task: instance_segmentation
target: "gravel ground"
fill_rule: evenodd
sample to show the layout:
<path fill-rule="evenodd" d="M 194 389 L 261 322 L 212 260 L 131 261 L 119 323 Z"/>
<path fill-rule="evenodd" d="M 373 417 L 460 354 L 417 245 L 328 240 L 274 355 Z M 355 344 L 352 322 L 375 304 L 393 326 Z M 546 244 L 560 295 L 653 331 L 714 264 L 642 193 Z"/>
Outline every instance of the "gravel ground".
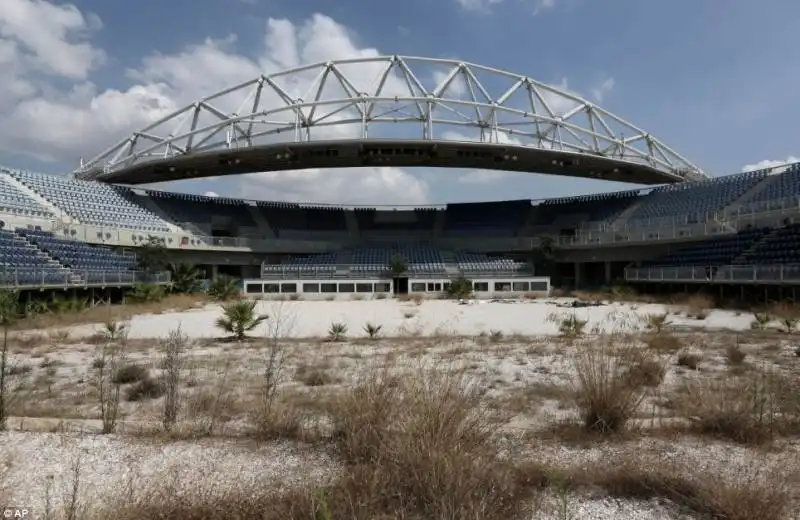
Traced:
<path fill-rule="evenodd" d="M 299 450 L 288 443 L 278 443 L 260 447 L 220 439 L 203 441 L 156 444 L 113 436 L 16 432 L 11 431 L 0 435 L 0 462 L 5 468 L 4 477 L 10 504 L 29 507 L 34 511 L 43 511 L 48 483 L 56 503 L 63 501 L 72 486 L 75 465 L 79 460 L 80 476 L 80 494 L 84 503 L 101 502 L 115 492 L 123 492 L 131 481 L 139 483 L 160 476 L 177 477 L 178 492 L 211 484 L 218 491 L 261 484 L 279 487 L 325 479 L 334 473 L 336 465 L 322 453 Z"/>

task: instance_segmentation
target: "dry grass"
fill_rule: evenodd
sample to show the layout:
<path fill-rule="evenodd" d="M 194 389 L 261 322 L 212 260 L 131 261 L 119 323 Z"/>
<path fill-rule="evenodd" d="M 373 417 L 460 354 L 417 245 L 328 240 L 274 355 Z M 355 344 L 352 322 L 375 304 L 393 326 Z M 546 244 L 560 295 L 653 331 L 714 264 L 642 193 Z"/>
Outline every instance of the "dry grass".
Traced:
<path fill-rule="evenodd" d="M 676 362 L 678 366 L 684 367 L 693 370 L 697 370 L 701 359 L 699 355 L 691 353 L 681 353 L 678 357 Z"/>
<path fill-rule="evenodd" d="M 301 364 L 297 369 L 295 374 L 295 378 L 306 386 L 314 387 L 328 385 L 336 382 L 336 379 L 330 374 L 328 370 L 319 366 L 314 366 L 305 364 Z"/>
<path fill-rule="evenodd" d="M 218 491 L 211 486 L 184 492 L 162 485 L 132 486 L 132 496 L 122 496 L 88 518 L 145 519 L 181 518 L 189 520 L 235 518 L 242 520 L 286 519 L 309 520 L 346 518 L 355 519 L 502 519 L 528 518 L 533 497 L 544 479 L 542 472 L 534 467 L 518 466 L 500 454 L 493 440 L 496 428 L 479 406 L 480 394 L 461 373 L 418 371 L 418 376 L 401 379 L 391 377 L 388 370 L 378 369 L 371 372 L 357 385 L 337 398 L 329 411 L 333 426 L 331 442 L 345 466 L 340 476 L 323 488 L 312 484 L 282 492 L 267 487 Z"/>
<path fill-rule="evenodd" d="M 791 511 L 792 501 L 792 487 L 796 481 L 796 474 L 773 469 L 765 463 L 743 468 L 737 468 L 733 475 L 724 477 L 709 469 L 700 469 L 687 462 L 678 462 L 665 456 L 655 455 L 627 454 L 614 457 L 613 464 L 595 465 L 570 473 L 570 485 L 575 487 L 586 486 L 602 489 L 616 498 L 643 500 L 666 499 L 684 510 L 718 520 L 785 520 Z"/>
<path fill-rule="evenodd" d="M 575 437 L 601 446 L 612 441 L 639 443 L 643 434 L 637 429 L 644 400 L 658 387 L 688 381 L 667 404 L 690 425 L 671 430 L 677 444 L 687 432 L 747 444 L 760 444 L 797 432 L 800 425 L 800 387 L 795 377 L 757 370 L 760 353 L 750 331 L 744 341 L 752 358 L 740 375 L 724 372 L 719 356 L 706 355 L 703 372 L 676 370 L 675 365 L 695 369 L 700 358 L 681 349 L 698 350 L 690 336 L 663 331 L 658 333 L 580 337 L 569 343 L 550 338 L 534 345 L 533 340 L 487 333 L 484 338 L 396 338 L 389 340 L 307 344 L 286 342 L 287 375 L 268 407 L 253 392 L 254 378 L 261 378 L 262 367 L 253 360 L 264 356 L 264 345 L 223 346 L 203 343 L 203 350 L 220 347 L 225 356 L 214 350 L 200 354 L 206 375 L 182 376 L 180 419 L 164 441 L 212 434 L 241 437 L 250 444 L 277 440 L 332 455 L 340 472 L 326 482 L 309 481 L 286 489 L 272 483 L 247 483 L 232 489 L 219 489 L 210 481 L 183 491 L 157 478 L 141 481 L 98 504 L 85 518 L 220 520 L 224 518 L 312 520 L 345 518 L 386 520 L 531 518 L 541 487 L 565 488 L 577 494 L 599 489 L 622 499 L 666 499 L 691 512 L 712 518 L 777 520 L 791 507 L 786 482 L 762 467 L 724 479 L 701 467 L 664 462 L 649 454 L 635 452 L 622 459 L 612 454 L 588 469 L 538 464 L 538 447 L 566 440 L 564 432 L 551 438 L 536 435 L 539 416 L 563 404 L 576 405 L 582 422 L 570 425 Z M 160 415 L 162 406 L 150 389 L 161 383 L 166 366 L 138 357 L 128 359 L 125 394 L 137 392 L 139 403 L 124 403 L 126 419 L 148 408 Z M 508 450 L 506 425 L 527 429 L 525 451 Z M 455 357 L 466 358 L 469 369 L 426 368 Z M 731 341 L 727 335 L 696 335 L 709 340 L 718 354 Z M 497 383 L 488 395 L 476 385 L 468 370 Z M 30 364 L 35 378 L 52 366 L 49 359 Z M 364 369 L 363 365 L 385 357 L 393 359 L 392 366 Z M 354 372 L 364 374 L 353 384 L 348 381 Z M 88 361 L 75 365 L 86 375 Z M 524 416 L 511 424 L 510 415 Z M 322 360 L 316 351 L 326 349 Z"/>
<path fill-rule="evenodd" d="M 685 303 L 686 311 L 688 316 L 701 320 L 706 318 L 711 310 L 714 308 L 714 300 L 709 296 L 701 294 L 695 294 L 686 298 Z"/>
<path fill-rule="evenodd" d="M 157 302 L 137 303 L 130 303 L 123 305 L 101 305 L 87 308 L 77 312 L 53 313 L 38 315 L 24 319 L 15 324 L 14 330 L 44 329 L 77 325 L 89 323 L 104 323 L 110 321 L 123 321 L 134 315 L 151 314 L 161 314 L 167 312 L 178 312 L 201 307 L 211 302 L 206 295 L 200 293 L 188 295 L 184 294 L 167 295 L 163 300 Z"/>
<path fill-rule="evenodd" d="M 647 346 L 655 351 L 662 353 L 674 353 L 684 348 L 683 342 L 677 337 L 672 334 L 665 332 L 661 332 L 650 335 L 646 340 Z"/>
<path fill-rule="evenodd" d="M 732 367 L 738 367 L 744 364 L 747 354 L 743 351 L 739 345 L 729 345 L 725 351 L 725 355 L 727 364 Z"/>
<path fill-rule="evenodd" d="M 575 376 L 575 401 L 581 415 L 584 426 L 587 430 L 602 433 L 618 432 L 624 429 L 627 423 L 636 413 L 647 392 L 640 381 L 631 377 L 632 371 L 641 375 L 652 367 L 657 361 L 651 351 L 639 347 L 631 343 L 619 342 L 618 338 L 610 336 L 594 343 L 586 342 L 578 345 L 574 360 Z M 643 367 L 640 373 L 635 367 Z"/>
<path fill-rule="evenodd" d="M 674 399 L 677 411 L 689 420 L 693 432 L 748 444 L 759 444 L 771 441 L 777 437 L 795 431 L 800 424 L 800 397 L 797 382 L 779 373 L 770 371 L 756 371 L 745 374 L 697 381 L 688 384 Z"/>

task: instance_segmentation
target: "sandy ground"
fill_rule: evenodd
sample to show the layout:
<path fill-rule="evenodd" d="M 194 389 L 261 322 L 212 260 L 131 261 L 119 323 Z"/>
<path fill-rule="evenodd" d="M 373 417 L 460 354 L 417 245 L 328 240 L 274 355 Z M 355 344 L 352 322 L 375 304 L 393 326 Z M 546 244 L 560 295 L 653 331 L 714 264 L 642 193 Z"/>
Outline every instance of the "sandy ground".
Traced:
<path fill-rule="evenodd" d="M 352 336 L 363 336 L 363 327 L 367 322 L 381 325 L 385 336 L 432 335 L 475 335 L 497 330 L 507 336 L 516 334 L 530 336 L 558 334 L 558 326 L 546 318 L 554 313 L 565 315 L 573 314 L 580 319 L 588 321 L 586 331 L 639 328 L 645 315 L 672 312 L 669 322 L 675 326 L 711 330 L 723 329 L 740 331 L 749 329 L 753 316 L 730 311 L 712 310 L 703 321 L 686 316 L 679 307 L 670 307 L 658 304 L 635 305 L 615 303 L 606 306 L 572 309 L 557 306 L 572 301 L 567 299 L 545 300 L 514 300 L 507 303 L 478 300 L 465 304 L 444 300 L 425 301 L 419 304 L 394 300 L 348 301 L 260 301 L 257 312 L 271 316 L 273 323 L 280 322 L 281 336 L 297 338 L 325 337 L 332 323 L 344 323 Z M 130 324 L 130 338 L 159 338 L 178 325 L 191 338 L 208 338 L 219 337 L 220 333 L 213 323 L 219 315 L 219 306 L 212 305 L 205 308 L 185 312 L 133 317 Z M 98 331 L 95 324 L 70 329 L 72 336 L 90 335 Z M 271 325 L 266 323 L 252 335 L 269 334 Z"/>
<path fill-rule="evenodd" d="M 181 313 L 137 316 L 131 320 L 128 360 L 144 366 L 151 375 L 159 375 L 161 360 L 157 340 L 178 326 L 193 340 L 187 360 L 183 398 L 197 416 L 210 389 L 218 389 L 229 405 L 220 432 L 231 436 L 200 441 L 151 442 L 141 431 L 158 426 L 160 401 L 123 402 L 121 433 L 98 436 L 97 402 L 91 382 L 97 346 L 89 341 L 102 325 L 87 325 L 54 331 L 28 331 L 21 336 L 41 336 L 42 342 L 30 341 L 13 348 L 12 364 L 27 367 L 10 426 L 14 430 L 0 438 L 0 474 L 11 502 L 43 510 L 48 485 L 62 498 L 69 486 L 70 470 L 79 462 L 86 500 L 99 500 L 123 488 L 132 476 L 143 477 L 177 471 L 187 475 L 181 482 L 191 486 L 194 478 L 213 481 L 221 487 L 266 482 L 273 486 L 331 477 L 338 465 L 322 452 L 282 442 L 257 445 L 234 439 L 245 419 L 240 413 L 257 390 L 266 355 L 263 337 L 295 338 L 284 345 L 286 365 L 282 391 L 308 406 L 355 381 L 370 367 L 391 359 L 397 370 L 466 369 L 486 391 L 485 403 L 509 417 L 505 431 L 520 447 L 515 454 L 569 465 L 613 458 L 619 449 L 650 450 L 724 473 L 732 466 L 746 466 L 764 457 L 751 449 L 706 441 L 634 441 L 632 446 L 571 446 L 546 436 L 535 442 L 518 440 L 576 415 L 558 392 L 573 380 L 572 347 L 553 337 L 559 332 L 552 316 L 574 315 L 588 321 L 587 331 L 643 331 L 647 314 L 668 313 L 670 326 L 688 350 L 702 355 L 698 371 L 675 366 L 676 352 L 663 355 L 669 368 L 661 388 L 648 398 L 635 422 L 643 428 L 655 428 L 670 420 L 670 411 L 659 406 L 663 396 L 684 382 L 725 372 L 725 348 L 736 341 L 748 354 L 748 363 L 798 370 L 792 337 L 775 334 L 755 338 L 748 330 L 753 319 L 751 314 L 715 310 L 699 321 L 677 306 L 620 304 L 576 309 L 560 307 L 568 300 L 524 301 L 515 303 L 483 302 L 464 305 L 448 301 L 403 302 L 387 301 L 259 302 L 259 312 L 271 316 L 249 344 L 221 343 L 213 321 L 221 314 L 218 305 Z M 689 518 L 658 502 L 619 501 L 600 496 L 547 496 L 537 519 L 647 520 Z M 334 321 L 348 325 L 348 340 L 334 343 L 322 341 Z M 800 442 L 788 442 L 770 463 L 785 463 L 800 452 Z M 385 339 L 365 342 L 363 327 L 368 322 L 382 326 Z M 320 385 L 309 383 L 307 373 L 321 371 L 328 378 Z"/>

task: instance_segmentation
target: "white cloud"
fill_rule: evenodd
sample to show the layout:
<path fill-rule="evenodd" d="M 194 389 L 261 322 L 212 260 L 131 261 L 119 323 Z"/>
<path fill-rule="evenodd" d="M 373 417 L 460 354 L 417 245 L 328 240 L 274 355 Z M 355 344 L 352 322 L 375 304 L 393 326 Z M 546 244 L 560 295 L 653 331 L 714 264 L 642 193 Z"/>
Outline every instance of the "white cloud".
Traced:
<path fill-rule="evenodd" d="M 463 9 L 472 12 L 489 12 L 493 6 L 501 3 L 505 0 L 456 0 L 457 4 Z M 525 5 L 532 5 L 532 13 L 536 15 L 543 11 L 551 9 L 555 6 L 556 0 L 518 0 Z"/>
<path fill-rule="evenodd" d="M 501 3 L 504 0 L 456 0 L 459 6 L 463 9 L 469 11 L 486 11 L 493 5 Z"/>
<path fill-rule="evenodd" d="M 346 168 L 326 170 L 314 169 L 286 172 L 252 174 L 244 176 L 239 196 L 248 198 L 273 200 L 277 199 L 306 202 L 339 203 L 358 205 L 373 204 L 395 204 L 400 205 L 427 204 L 430 199 L 429 186 L 414 174 L 399 168 L 387 167 L 371 167 L 369 168 Z"/>
<path fill-rule="evenodd" d="M 598 85 L 589 90 L 592 96 L 598 103 L 602 102 L 606 95 L 612 91 L 615 85 L 615 81 L 613 77 L 609 77 Z"/>
<path fill-rule="evenodd" d="M 794 156 L 790 156 L 785 160 L 763 160 L 756 163 L 743 166 L 742 172 L 754 171 L 762 169 L 771 168 L 786 165 L 791 163 L 800 162 L 800 158 Z"/>
<path fill-rule="evenodd" d="M 510 172 L 490 170 L 476 170 L 460 176 L 458 181 L 464 184 L 490 184 L 508 178 L 514 174 Z"/>
<path fill-rule="evenodd" d="M 85 79 L 91 70 L 102 63 L 105 58 L 105 54 L 85 40 L 88 35 L 102 26 L 99 20 L 95 15 L 84 15 L 74 4 L 59 5 L 43 0 L 2 0 L 2 7 L 0 11 L 0 41 L 7 45 L 11 42 L 16 48 L 16 52 L 29 67 L 45 74 L 51 74 L 77 80 Z"/>
<path fill-rule="evenodd" d="M 264 23 L 263 47 L 256 55 L 246 55 L 236 51 L 236 36 L 220 39 L 207 39 L 187 46 L 173 54 L 156 53 L 143 58 L 139 66 L 127 72 L 128 87 L 102 89 L 91 81 L 91 72 L 102 63 L 106 54 L 91 43 L 90 36 L 102 25 L 96 17 L 82 12 L 73 4 L 56 4 L 43 0 L 0 0 L 0 113 L 0 150 L 24 154 L 74 167 L 79 157 L 90 158 L 126 135 L 197 99 L 257 76 L 311 63 L 344 58 L 379 56 L 378 49 L 356 45 L 350 30 L 326 16 L 317 13 L 298 26 L 288 20 L 267 19 Z M 290 199 L 366 202 L 380 200 L 413 204 L 427 200 L 428 186 L 410 173 L 394 168 L 368 168 L 357 171 L 315 171 L 249 175 L 245 179 L 224 181 L 240 184 L 229 191 L 241 191 L 242 195 Z M 357 75 L 344 70 L 357 88 L 367 90 L 386 65 L 377 63 L 360 68 Z M 358 130 L 354 127 L 318 129 L 316 135 L 342 135 Z M 387 94 L 402 92 L 405 86 L 392 77 L 383 91 Z M 309 85 L 297 84 L 285 85 L 292 95 L 301 96 Z M 221 106 L 221 110 L 235 110 L 239 107 Z"/>

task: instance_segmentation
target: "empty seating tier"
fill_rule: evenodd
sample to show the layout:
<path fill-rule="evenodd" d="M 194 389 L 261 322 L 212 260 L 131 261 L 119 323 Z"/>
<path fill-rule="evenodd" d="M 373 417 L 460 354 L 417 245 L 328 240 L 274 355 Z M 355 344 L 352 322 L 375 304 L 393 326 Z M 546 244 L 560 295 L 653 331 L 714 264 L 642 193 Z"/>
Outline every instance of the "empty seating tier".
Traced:
<path fill-rule="evenodd" d="M 741 202 L 745 205 L 800 197 L 800 163 L 795 163 L 787 166 L 782 173 L 768 176 L 761 188 L 743 197 Z"/>
<path fill-rule="evenodd" d="M 531 207 L 531 200 L 520 200 L 518 201 L 475 203 L 448 204 L 446 211 L 446 219 L 444 229 L 444 234 L 451 237 L 466 236 L 484 236 L 507 237 L 515 236 L 525 222 Z"/>
<path fill-rule="evenodd" d="M 440 250 L 429 245 L 397 244 L 389 246 L 381 246 L 363 247 L 353 250 L 351 271 L 361 273 L 388 273 L 391 262 L 395 259 L 402 259 L 406 264 L 408 272 L 414 274 L 432 274 L 445 272 L 445 265 Z"/>
<path fill-rule="evenodd" d="M 60 176 L 40 174 L 15 170 L 11 170 L 10 175 L 30 189 L 69 215 L 77 219 L 84 224 L 116 228 L 124 228 L 155 232 L 166 232 L 171 231 L 166 223 L 156 215 L 130 199 L 131 190 L 125 187 L 72 179 Z"/>
<path fill-rule="evenodd" d="M 583 222 L 589 222 L 612 221 L 637 200 L 638 194 L 636 190 L 627 192 L 591 195 L 559 199 L 550 199 L 535 207 L 535 216 L 534 225 L 553 226 L 561 225 L 574 227 L 578 226 Z"/>
<path fill-rule="evenodd" d="M 716 237 L 686 246 L 647 263 L 646 266 L 671 267 L 696 266 L 718 266 L 730 264 L 739 256 L 752 247 L 768 233 L 769 229 L 750 229 L 735 234 Z"/>
<path fill-rule="evenodd" d="M 766 173 L 759 171 L 723 177 L 707 181 L 692 183 L 686 183 L 660 187 L 655 189 L 643 198 L 640 204 L 631 214 L 628 221 L 629 225 L 636 223 L 646 226 L 650 224 L 650 220 L 668 217 L 672 218 L 679 217 L 687 222 L 701 222 L 713 217 L 714 214 L 741 197 L 758 183 L 765 178 Z"/>
<path fill-rule="evenodd" d="M 739 265 L 760 265 L 795 264 L 800 264 L 800 224 L 792 224 L 773 231 L 732 263 Z"/>
<path fill-rule="evenodd" d="M 16 285 L 31 285 L 64 284 L 70 280 L 70 271 L 23 238 L 10 231 L 0 229 L 0 283 Z"/>
<path fill-rule="evenodd" d="M 528 267 L 526 263 L 519 262 L 506 258 L 493 257 L 483 254 L 464 251 L 457 251 L 455 255 L 458 267 L 466 274 L 475 273 L 510 273 L 522 271 Z"/>
<path fill-rule="evenodd" d="M 148 195 L 156 205 L 179 225 L 186 223 L 211 225 L 216 218 L 226 219 L 240 227 L 258 227 L 255 222 L 246 202 L 240 199 L 235 199 L 155 191 L 147 191 Z"/>
<path fill-rule="evenodd" d="M 38 218 L 50 218 L 54 217 L 52 211 L 22 191 L 16 186 L 2 173 L 8 173 L 10 171 L 0 168 L 0 211 L 25 217 Z"/>

